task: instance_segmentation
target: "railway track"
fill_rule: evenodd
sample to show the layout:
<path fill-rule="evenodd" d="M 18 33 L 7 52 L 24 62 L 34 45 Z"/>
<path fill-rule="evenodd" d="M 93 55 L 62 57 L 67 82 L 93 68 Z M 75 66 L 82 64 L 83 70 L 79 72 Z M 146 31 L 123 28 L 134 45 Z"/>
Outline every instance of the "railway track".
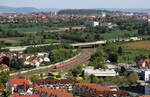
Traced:
<path fill-rule="evenodd" d="M 77 58 L 79 58 L 79 60 L 73 63 L 67 65 L 63 67 L 57 69 L 58 72 L 62 71 L 61 72 L 68 70 L 69 70 L 78 66 L 87 62 L 88 62 L 91 57 L 91 55 L 95 53 L 96 52 L 96 48 L 89 48 L 85 49 L 82 49 L 81 55 Z"/>
<path fill-rule="evenodd" d="M 80 59 L 72 63 L 68 64 L 63 67 L 56 69 L 56 71 L 61 72 L 68 70 L 69 70 L 76 67 L 89 61 L 90 58 L 92 54 L 94 54 L 96 52 L 96 48 L 88 48 L 86 49 L 82 49 L 81 54 L 77 57 L 76 58 Z M 15 78 L 19 76 L 27 77 L 28 78 L 32 77 L 33 74 L 46 73 L 46 74 L 51 71 L 55 68 L 55 66 L 51 66 L 51 67 L 43 69 L 39 70 L 41 69 L 33 71 L 21 74 L 18 74 L 11 76 L 11 78 Z"/>

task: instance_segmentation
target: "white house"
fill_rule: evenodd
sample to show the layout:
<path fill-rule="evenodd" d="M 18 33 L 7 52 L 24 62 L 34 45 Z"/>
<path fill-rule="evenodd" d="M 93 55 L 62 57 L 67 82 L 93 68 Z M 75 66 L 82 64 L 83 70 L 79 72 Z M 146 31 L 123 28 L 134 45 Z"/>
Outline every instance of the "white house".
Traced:
<path fill-rule="evenodd" d="M 142 75 L 144 76 L 142 76 L 145 81 L 150 81 L 150 70 L 144 70 L 146 71 L 142 71 Z"/>
<path fill-rule="evenodd" d="M 99 26 L 99 22 L 93 21 L 88 22 L 90 21 L 84 23 L 86 24 L 84 25 L 89 26 L 93 26 L 94 27 Z"/>
<path fill-rule="evenodd" d="M 48 57 L 44 57 L 44 61 L 46 62 L 50 62 L 50 59 Z"/>
<path fill-rule="evenodd" d="M 139 40 L 143 40 L 141 38 L 135 37 L 130 37 L 130 40 L 136 41 Z"/>
<path fill-rule="evenodd" d="M 91 22 L 91 25 L 95 27 L 98 26 L 99 26 L 99 22 L 93 21 L 95 22 Z"/>
<path fill-rule="evenodd" d="M 108 76 L 116 76 L 119 74 L 113 69 L 105 69 L 107 70 L 101 69 L 94 69 L 94 67 L 88 66 L 90 67 L 86 67 L 84 70 L 85 75 L 89 75 L 93 74 L 93 75 L 101 77 Z"/>

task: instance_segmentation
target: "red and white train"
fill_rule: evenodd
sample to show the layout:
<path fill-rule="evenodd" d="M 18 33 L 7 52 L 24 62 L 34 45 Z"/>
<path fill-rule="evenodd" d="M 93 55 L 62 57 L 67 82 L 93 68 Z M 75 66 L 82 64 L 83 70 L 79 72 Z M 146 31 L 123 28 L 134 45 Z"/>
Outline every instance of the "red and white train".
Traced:
<path fill-rule="evenodd" d="M 68 65 L 78 61 L 80 60 L 80 58 L 76 58 L 74 59 L 69 61 L 58 65 L 54 68 L 59 69 L 60 68 Z"/>

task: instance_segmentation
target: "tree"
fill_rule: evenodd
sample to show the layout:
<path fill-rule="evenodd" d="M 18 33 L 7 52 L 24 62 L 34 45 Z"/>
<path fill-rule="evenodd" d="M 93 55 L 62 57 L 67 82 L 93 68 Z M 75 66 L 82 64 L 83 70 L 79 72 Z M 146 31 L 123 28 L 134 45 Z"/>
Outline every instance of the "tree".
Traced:
<path fill-rule="evenodd" d="M 115 64 L 118 60 L 118 55 L 114 53 L 113 53 L 109 54 L 109 55 L 108 59 L 112 62 L 115 62 Z"/>
<path fill-rule="evenodd" d="M 9 66 L 9 58 L 5 56 L 4 55 L 2 62 L 2 64 L 5 64 Z"/>
<path fill-rule="evenodd" d="M 6 87 L 5 88 L 7 81 L 8 83 L 9 76 L 9 72 L 1 72 L 0 75 L 0 86 L 1 84 L 0 88 L 1 86 L 1 91 L 0 92 L 2 93 L 2 97 L 10 97 L 11 93 L 11 91 L 7 91 L 9 90 L 5 89 Z"/>
<path fill-rule="evenodd" d="M 79 66 L 78 67 L 73 69 L 72 71 L 72 75 L 75 77 L 76 77 L 80 74 L 82 73 L 82 68 L 83 67 Z"/>
<path fill-rule="evenodd" d="M 17 61 L 17 67 L 15 68 L 19 69 L 23 68 L 24 64 L 24 59 L 23 58 L 19 58 Z"/>
<path fill-rule="evenodd" d="M 123 51 L 122 52 L 122 48 L 121 45 L 118 49 L 118 54 L 120 54 L 121 55 Z"/>
<path fill-rule="evenodd" d="M 96 77 L 92 74 L 91 73 L 90 78 L 91 83 L 94 83 L 94 77 Z"/>
<path fill-rule="evenodd" d="M 13 68 L 18 69 L 18 70 L 22 68 L 23 68 L 24 64 L 24 59 L 22 58 L 13 57 L 13 58 L 10 63 L 10 67 Z"/>
<path fill-rule="evenodd" d="M 132 70 L 129 74 L 128 79 L 131 84 L 135 84 L 139 79 L 137 72 L 133 71 Z"/>
<path fill-rule="evenodd" d="M 13 93 L 11 91 L 7 90 L 5 90 L 4 92 L 3 90 L 2 97 L 11 97 L 9 96 Z"/>
<path fill-rule="evenodd" d="M 97 49 L 96 53 L 92 55 L 90 61 L 89 66 L 94 66 L 94 68 L 98 69 L 99 68 L 106 69 L 106 67 L 103 63 L 104 59 L 104 54 L 103 50 L 101 46 L 100 45 Z"/>

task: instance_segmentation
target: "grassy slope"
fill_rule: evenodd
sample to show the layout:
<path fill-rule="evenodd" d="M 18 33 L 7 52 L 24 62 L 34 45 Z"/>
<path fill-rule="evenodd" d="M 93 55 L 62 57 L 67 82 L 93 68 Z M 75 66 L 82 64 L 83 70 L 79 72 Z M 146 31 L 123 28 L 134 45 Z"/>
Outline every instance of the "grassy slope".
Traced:
<path fill-rule="evenodd" d="M 128 43 L 122 44 L 123 50 L 123 54 L 118 56 L 120 57 L 119 58 L 120 62 L 122 62 L 129 63 L 127 62 L 132 63 L 136 62 L 134 61 L 136 56 L 142 56 L 140 55 L 147 57 L 145 58 L 149 58 L 150 54 L 150 49 L 148 48 L 142 48 L 142 45 L 141 48 L 128 47 L 124 45 L 126 45 L 136 43 L 138 42 L 130 42 Z M 143 42 L 144 41 L 139 41 L 139 43 Z M 140 47 L 139 45 L 138 47 Z"/>
<path fill-rule="evenodd" d="M 128 31 L 124 30 L 125 31 L 118 30 L 117 31 L 113 31 L 110 33 L 101 34 L 103 35 L 101 36 L 105 39 L 114 39 L 119 37 L 117 36 L 122 37 L 124 37 L 126 33 L 127 35 L 127 32 L 130 36 L 137 35 L 137 31 L 136 30 L 132 31 Z"/>

